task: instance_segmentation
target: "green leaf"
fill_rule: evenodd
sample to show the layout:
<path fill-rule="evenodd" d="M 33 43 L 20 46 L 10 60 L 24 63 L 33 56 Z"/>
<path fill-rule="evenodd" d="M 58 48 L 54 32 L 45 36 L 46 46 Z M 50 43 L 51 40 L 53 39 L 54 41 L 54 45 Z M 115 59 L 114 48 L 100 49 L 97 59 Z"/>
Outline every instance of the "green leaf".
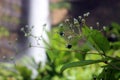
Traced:
<path fill-rule="evenodd" d="M 115 22 L 114 22 L 111 24 L 113 28 L 120 30 L 120 24 L 119 24 Z"/>
<path fill-rule="evenodd" d="M 88 65 L 97 63 L 105 61 L 105 59 L 101 60 L 86 60 L 75 62 L 70 63 L 66 64 L 61 68 L 61 72 L 63 72 L 65 69 L 73 67 L 79 67 Z"/>
<path fill-rule="evenodd" d="M 83 28 L 82 26 L 82 32 L 85 37 L 87 37 L 91 34 L 89 33 L 92 32 L 92 30 L 90 30 L 85 24 Z"/>
<path fill-rule="evenodd" d="M 120 64 L 119 60 L 115 60 L 111 61 L 108 65 L 105 65 L 103 70 L 99 75 L 97 79 L 98 80 L 100 80 L 102 78 L 104 80 L 119 80 L 120 78 L 120 74 L 119 70 Z M 111 76 L 111 77 L 110 78 L 110 76 Z"/>
<path fill-rule="evenodd" d="M 94 29 L 92 30 L 90 29 L 86 26 L 82 28 L 83 35 L 87 38 L 87 42 L 88 40 L 92 46 L 94 46 L 98 51 L 98 49 L 104 51 L 102 52 L 107 52 L 105 51 L 109 50 L 110 46 L 108 41 L 107 38 L 104 37 L 100 31 Z"/>
<path fill-rule="evenodd" d="M 104 37 L 99 31 L 95 30 L 93 30 L 90 36 L 91 36 L 92 40 L 94 41 L 95 45 L 97 45 L 98 48 L 104 52 L 107 52 L 105 51 L 109 50 L 110 46 L 108 41 L 107 38 Z"/>
<path fill-rule="evenodd" d="M 86 54 L 76 53 L 75 56 L 77 59 L 81 60 L 85 60 Z"/>

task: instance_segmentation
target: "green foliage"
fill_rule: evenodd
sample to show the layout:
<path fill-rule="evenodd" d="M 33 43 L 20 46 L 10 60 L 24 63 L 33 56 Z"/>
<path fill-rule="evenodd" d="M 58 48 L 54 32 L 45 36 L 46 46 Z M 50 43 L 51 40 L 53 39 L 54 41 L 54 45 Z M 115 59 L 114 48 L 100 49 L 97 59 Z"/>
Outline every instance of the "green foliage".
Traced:
<path fill-rule="evenodd" d="M 120 25 L 114 22 L 110 25 L 112 26 L 112 30 L 110 30 L 111 32 L 116 34 L 117 36 L 117 38 L 118 36 L 120 40 L 120 34 L 119 36 L 120 32 Z"/>
<path fill-rule="evenodd" d="M 32 71 L 27 67 L 23 64 L 15 64 L 17 65 L 13 64 L 10 64 L 6 63 L 8 64 L 2 63 L 0 66 L 0 80 L 33 80 L 31 79 L 32 73 Z"/>
<path fill-rule="evenodd" d="M 43 67 L 42 68 L 41 63 L 37 64 L 35 62 L 31 57 L 29 61 L 27 62 L 29 63 L 31 59 L 32 60 L 31 64 L 32 63 L 31 67 L 35 67 L 38 73 L 38 76 L 34 79 L 37 80 L 102 80 L 119 80 L 120 78 L 120 51 L 120 25 L 116 23 L 112 23 L 110 27 L 105 27 L 101 30 L 94 29 L 90 27 L 86 24 L 85 19 L 89 14 L 90 13 L 86 13 L 83 17 L 81 16 L 80 15 L 78 19 L 67 19 L 56 28 L 52 28 L 51 32 L 47 32 L 49 40 L 49 42 L 48 42 L 43 39 L 43 40 L 46 45 L 45 49 L 47 54 L 48 61 L 47 61 L 45 66 Z M 20 62 L 16 62 L 18 63 L 14 66 L 10 67 L 10 69 L 5 68 L 5 65 L 1 65 L 0 78 L 0 80 L 8 80 L 12 78 L 15 78 L 12 80 L 31 80 L 32 72 L 30 69 L 23 64 L 20 64 Z M 35 38 L 37 38 L 36 36 L 32 35 L 29 31 L 31 31 L 33 27 L 32 27 L 27 33 L 24 28 L 21 28 L 21 31 L 23 31 L 26 37 L 31 36 Z M 100 26 L 98 24 L 98 22 L 96 26 Z M 30 44 L 30 47 L 34 46 Z M 111 39 L 111 37 L 113 41 L 109 40 Z M 112 33 L 112 37 L 111 36 Z M 110 39 L 109 38 L 110 35 Z"/>
<path fill-rule="evenodd" d="M 110 42 L 112 49 L 117 50 L 119 50 L 120 48 L 120 25 L 114 22 L 111 24 L 111 27 L 107 29 L 107 33 L 106 34 L 110 40 Z"/>
<path fill-rule="evenodd" d="M 107 61 L 103 59 L 104 60 L 86 60 L 75 62 L 69 63 L 64 65 L 61 69 L 61 71 L 63 71 L 68 68 L 75 67 L 85 66 L 88 65 L 97 63 Z"/>
<path fill-rule="evenodd" d="M 75 67 L 80 67 L 92 64 L 100 63 L 101 69 L 103 65 L 104 67 L 105 65 L 105 69 L 109 69 L 110 66 L 110 70 L 114 72 L 110 73 L 108 72 L 110 76 L 114 76 L 111 80 L 118 80 L 120 78 L 119 75 L 117 76 L 114 75 L 117 74 L 119 74 L 120 73 L 116 70 L 119 70 L 119 65 L 116 65 L 115 62 L 119 62 L 120 58 L 119 57 L 120 47 L 119 49 L 120 43 L 119 44 L 120 40 L 119 34 L 120 35 L 119 31 L 120 31 L 119 27 L 120 27 L 117 23 L 113 23 L 112 26 L 112 30 L 109 29 L 109 27 L 105 29 L 105 26 L 103 30 L 92 29 L 87 26 L 84 18 L 82 19 L 73 19 L 75 20 L 67 19 L 64 23 L 63 21 L 62 25 L 59 30 L 58 33 L 60 32 L 64 32 L 64 34 L 61 38 L 65 39 L 66 43 L 67 44 L 71 44 L 73 47 L 70 49 L 65 51 L 73 51 L 76 56 L 74 57 L 80 60 L 78 61 L 74 61 L 65 63 L 61 69 L 61 71 L 63 71 L 68 68 Z M 109 32 L 116 34 L 117 38 L 118 38 L 117 41 L 113 42 L 108 41 L 108 39 L 102 34 L 105 32 L 107 34 L 109 34 Z M 109 77 L 104 75 L 106 75 L 106 71 L 105 73 L 104 68 L 103 66 L 103 71 L 101 73 L 98 78 L 98 80 L 100 79 L 109 80 Z M 89 57 L 89 54 L 98 55 L 99 55 L 99 59 L 95 58 L 95 60 L 89 59 L 86 58 Z M 74 45 L 74 41 L 77 42 L 81 42 L 79 41 L 83 40 L 82 45 L 78 43 L 75 43 Z M 71 39 L 67 38 L 70 36 L 73 38 Z M 79 51 L 79 55 L 77 54 Z M 104 31 L 102 32 L 100 31 Z M 114 60 L 114 64 L 113 62 Z M 80 27 L 77 27 L 78 26 Z M 80 39 L 77 39 L 78 38 Z M 85 55 L 82 55 L 83 54 Z"/>
<path fill-rule="evenodd" d="M 0 69 L 0 80 L 24 80 L 22 76 L 15 70 L 13 66 L 10 65 L 12 64 L 2 64 L 1 62 Z"/>
<path fill-rule="evenodd" d="M 112 61 L 106 66 L 105 66 L 102 72 L 98 77 L 98 79 L 102 78 L 104 80 L 119 80 L 120 78 L 120 74 L 119 69 L 120 71 L 119 67 L 120 67 L 119 61 Z"/>
<path fill-rule="evenodd" d="M 32 71 L 25 66 L 21 65 L 19 65 L 15 67 L 16 69 L 22 77 L 23 79 L 24 80 L 31 80 Z"/>
<path fill-rule="evenodd" d="M 48 63 L 47 61 L 45 68 L 44 66 L 44 70 L 43 68 L 42 70 L 40 66 L 37 71 L 39 72 L 39 76 L 35 79 L 37 80 L 40 79 L 40 80 L 44 79 L 48 80 L 46 79 L 55 80 L 77 80 L 81 79 L 84 80 L 88 80 L 92 79 L 93 74 L 96 75 L 99 73 L 100 73 L 101 70 L 99 65 L 93 65 L 85 67 L 69 69 L 65 71 L 62 73 L 60 70 L 63 64 L 65 64 L 70 63 L 75 61 L 84 60 L 85 58 L 85 53 L 88 51 L 89 51 L 90 48 L 88 48 L 87 43 L 85 45 L 79 46 L 77 41 L 76 43 L 76 41 L 80 40 L 81 36 L 77 37 L 76 36 L 71 34 L 71 35 L 76 37 L 78 39 L 76 40 L 68 40 L 68 35 L 64 35 L 64 37 L 62 34 L 62 37 L 59 33 L 62 29 L 59 31 L 60 28 L 55 28 L 50 32 L 48 32 L 49 42 L 49 43 L 44 40 L 45 45 L 46 43 L 46 47 L 48 58 Z M 101 59 L 100 56 L 96 55 L 95 56 L 91 57 L 93 56 L 86 57 L 88 59 L 89 59 L 96 57 L 96 58 Z M 69 49 L 69 48 L 65 47 L 68 45 L 66 44 L 72 44 L 73 46 L 73 47 Z M 68 32 L 62 32 L 65 34 L 67 33 L 68 34 Z M 90 64 L 89 61 L 90 60 L 88 60 L 88 64 Z M 95 62 L 97 62 L 93 60 L 93 64 Z M 84 75 L 78 75 L 80 74 L 86 74 Z M 90 77 L 85 77 L 85 76 L 89 76 Z M 93 67 L 98 66 L 95 68 Z M 81 50 L 80 48 L 81 47 Z"/>
<path fill-rule="evenodd" d="M 61 8 L 65 8 L 70 9 L 70 3 L 69 3 L 65 1 L 61 1 L 57 3 L 51 3 L 50 6 L 51 11 L 52 10 L 57 8 L 57 9 Z"/>
<path fill-rule="evenodd" d="M 3 37 L 9 36 L 9 31 L 5 28 L 6 27 L 0 26 L 0 38 Z"/>
<path fill-rule="evenodd" d="M 110 46 L 108 40 L 97 30 L 91 30 L 87 27 L 83 27 L 82 29 L 83 33 L 84 36 L 85 34 L 85 36 L 92 46 L 94 46 L 97 50 L 99 49 L 100 50 L 104 52 L 107 52 L 105 51 L 109 50 Z M 97 49 L 97 48 L 98 48 L 98 49 Z"/>

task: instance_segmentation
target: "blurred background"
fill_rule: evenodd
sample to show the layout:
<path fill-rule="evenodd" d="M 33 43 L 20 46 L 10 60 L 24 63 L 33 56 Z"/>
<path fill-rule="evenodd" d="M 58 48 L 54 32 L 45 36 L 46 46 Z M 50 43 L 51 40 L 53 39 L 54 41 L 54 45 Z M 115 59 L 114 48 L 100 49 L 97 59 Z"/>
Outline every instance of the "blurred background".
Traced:
<path fill-rule="evenodd" d="M 17 56 L 17 58 L 21 57 L 26 54 L 30 55 L 29 54 L 29 53 L 22 52 L 18 52 L 24 50 L 28 44 L 29 38 L 24 36 L 24 34 L 21 30 L 21 28 L 25 27 L 27 25 L 31 26 L 33 25 L 37 26 L 36 24 L 40 25 L 40 26 L 47 23 L 47 28 L 49 28 L 53 29 L 66 19 L 69 18 L 77 18 L 77 17 L 82 15 L 87 12 L 90 12 L 90 16 L 87 19 L 87 24 L 91 26 L 96 27 L 96 22 L 99 22 L 101 28 L 104 26 L 110 26 L 113 22 L 120 23 L 120 0 L 44 0 L 47 2 L 45 3 L 44 1 L 40 0 L 39 2 L 42 4 L 47 5 L 47 8 L 45 8 L 40 5 L 36 4 L 37 5 L 32 5 L 32 0 L 0 0 L 0 61 L 3 62 L 3 61 L 8 62 L 12 58 Z M 31 71 L 28 70 L 28 75 L 24 76 L 21 74 L 19 73 L 24 73 L 24 69 L 25 69 L 27 73 L 27 68 L 22 66 L 23 67 L 19 66 L 16 69 L 18 70 L 19 74 L 15 75 L 14 72 L 10 72 L 10 75 L 9 74 L 1 72 L 0 75 L 4 76 L 5 77 L 0 79 L 3 80 L 7 80 L 4 78 L 8 77 L 13 78 L 13 76 L 17 76 L 18 79 L 20 76 L 20 80 L 30 80 L 31 78 Z M 52 69 L 47 67 L 47 69 L 43 70 L 43 74 L 42 71 L 41 71 L 39 75 L 36 79 L 37 80 L 42 80 L 42 75 L 46 76 L 51 70 L 51 72 L 52 75 L 47 76 L 49 77 L 49 76 L 53 77 L 52 71 Z M 53 80 L 78 80 L 79 79 L 74 79 L 75 74 L 72 78 L 69 77 L 65 79 L 57 79 L 55 74 L 55 79 L 53 78 Z M 31 7 L 32 9 L 34 6 L 38 7 L 42 7 L 40 8 L 35 8 L 37 9 L 36 11 L 32 13 Z M 35 17 L 35 19 L 33 19 L 34 17 L 37 14 L 33 15 L 32 14 L 36 13 L 39 12 L 38 17 Z M 43 22 L 39 23 L 40 20 L 43 20 L 39 18 L 45 18 Z M 34 29 L 42 30 L 43 27 L 38 27 L 40 28 L 36 28 Z M 61 64 L 59 59 L 58 61 L 59 62 L 54 65 Z M 65 78 L 68 75 L 67 72 L 64 75 Z M 18 80 L 16 79 L 6 79 L 9 80 Z M 73 76 L 72 72 L 74 71 L 67 71 L 70 72 Z M 53 42 L 54 46 L 57 42 Z M 38 52 L 42 53 L 41 52 L 38 48 Z M 83 80 L 90 80 L 88 79 L 80 79 Z M 66 52 L 60 52 L 63 53 L 68 53 Z M 61 75 L 62 74 L 59 74 L 59 78 Z M 36 22 L 32 24 L 31 22 Z M 17 47 L 18 53 L 16 50 Z M 31 19 L 31 15 L 33 16 Z M 76 74 L 79 72 L 75 72 Z M 50 39 L 49 36 L 48 39 Z M 45 51 L 42 52 L 45 53 Z M 72 56 L 71 56 L 72 58 L 74 57 Z M 41 70 L 41 69 L 42 68 L 38 69 Z M 11 75 L 12 73 L 12 76 L 9 76 Z M 28 78 L 29 76 L 30 78 L 30 79 Z M 37 3 L 37 0 L 35 0 L 36 1 Z M 46 14 L 47 11 L 47 16 Z M 46 15 L 41 15 L 44 14 Z M 35 33 L 34 31 L 33 34 Z M 36 54 L 31 54 L 34 55 Z M 57 69 L 59 68 L 58 66 Z M 93 72 L 95 71 L 94 69 Z M 54 72 L 55 73 L 58 71 Z M 45 10 L 45 14 L 44 12 Z M 48 73 L 47 72 L 48 69 Z"/>
<path fill-rule="evenodd" d="M 1 56 L 0 56 L 2 60 L 2 56 L 11 57 L 9 56 L 14 56 L 15 54 L 15 52 L 14 48 L 16 47 L 15 42 L 16 44 L 16 40 L 18 37 L 21 42 L 22 39 L 24 34 L 20 32 L 20 28 L 23 27 L 27 24 L 28 24 L 28 14 L 29 4 L 28 0 L 11 0 L 13 1 L 5 0 L 0 0 L 0 13 L 1 11 L 0 16 L 0 51 L 1 55 L 0 53 Z M 13 44 L 14 45 L 9 45 L 9 44 Z M 24 41 L 23 39 L 23 43 L 25 43 Z"/>

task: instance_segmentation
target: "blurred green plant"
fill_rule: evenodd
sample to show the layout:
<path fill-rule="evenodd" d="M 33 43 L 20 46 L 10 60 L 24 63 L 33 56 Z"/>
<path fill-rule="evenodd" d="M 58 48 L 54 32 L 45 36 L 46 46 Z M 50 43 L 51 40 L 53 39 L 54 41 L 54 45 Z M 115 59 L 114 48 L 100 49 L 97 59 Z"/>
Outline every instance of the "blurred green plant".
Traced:
<path fill-rule="evenodd" d="M 0 65 L 0 80 L 23 80 L 23 77 L 18 73 L 20 72 L 18 72 L 14 69 L 13 65 L 6 63 L 8 64 L 2 63 Z"/>
<path fill-rule="evenodd" d="M 0 80 L 32 80 L 31 75 L 32 77 L 32 70 L 27 67 L 26 65 L 22 64 L 17 64 L 19 63 L 13 64 L 5 63 L 1 63 L 0 68 Z"/>
<path fill-rule="evenodd" d="M 76 52 L 76 49 L 80 52 L 80 54 L 85 54 L 83 55 L 77 55 L 78 58 L 80 58 L 79 61 L 75 61 L 65 64 L 61 69 L 62 73 L 65 69 L 73 67 L 80 67 L 84 66 L 98 63 L 102 63 L 101 68 L 103 68 L 103 70 L 99 76 L 95 78 L 99 80 L 101 79 L 106 80 L 116 80 L 120 79 L 120 77 L 119 73 L 120 67 L 117 63 L 120 59 L 119 54 L 120 50 L 119 46 L 120 48 L 120 35 L 119 37 L 120 33 L 120 26 L 118 24 L 114 23 L 112 23 L 112 30 L 109 28 L 103 27 L 103 30 L 101 30 L 93 29 L 93 27 L 89 27 L 86 23 L 86 20 L 85 20 L 89 13 L 87 13 L 83 15 L 85 16 L 79 16 L 78 19 L 67 19 L 59 26 L 60 28 L 58 32 L 67 42 L 67 44 L 71 44 L 73 46 L 69 51 L 71 51 L 71 50 L 75 52 L 75 54 L 79 54 Z M 118 39 L 117 40 L 113 42 L 109 41 L 108 42 L 109 38 L 107 39 L 103 34 L 105 31 L 107 35 L 110 32 L 115 35 L 113 36 L 112 34 L 113 39 L 114 37 L 114 36 Z M 85 58 L 90 54 L 97 55 L 99 55 L 100 58 L 98 60 L 97 58 L 93 60 L 94 59 L 89 59 Z M 82 45 L 81 47 L 81 43 L 79 47 L 79 43 L 77 44 L 73 44 L 74 40 L 76 42 L 80 42 L 82 39 Z M 78 45 L 78 49 L 76 48 L 73 47 Z M 99 26 L 98 22 L 96 26 L 100 27 L 100 24 Z M 105 76 L 109 73 L 110 76 Z M 69 38 L 71 35 L 71 39 Z M 80 38 L 77 40 L 75 39 Z M 107 72 L 105 71 L 106 69 L 107 71 Z M 109 77 L 112 76 L 112 78 Z M 93 51 L 95 52 L 90 52 Z M 111 73 L 109 72 L 112 71 Z M 61 34 L 62 32 L 62 36 Z M 111 53 L 113 54 L 110 54 Z"/>
<path fill-rule="evenodd" d="M 4 26 L 0 26 L 0 38 L 3 37 L 9 36 L 9 32 Z"/>
<path fill-rule="evenodd" d="M 111 49 L 116 50 L 120 49 L 120 25 L 114 22 L 113 22 L 110 27 L 107 27 L 106 31 L 108 32 L 105 34 L 110 42 L 111 46 Z"/>
<path fill-rule="evenodd" d="M 69 2 L 62 0 L 64 1 L 61 1 L 57 3 L 51 3 L 50 6 L 51 11 L 52 10 L 58 8 L 56 9 L 65 8 L 70 9 L 71 7 Z"/>
<path fill-rule="evenodd" d="M 92 79 L 93 74 L 94 75 L 98 75 L 96 74 L 100 73 L 101 70 L 99 65 L 93 65 L 80 68 L 75 68 L 69 69 L 65 71 L 62 73 L 60 70 L 63 64 L 65 64 L 69 62 L 78 61 L 78 57 L 77 56 L 78 54 L 82 56 L 81 52 L 78 51 L 77 53 L 74 51 L 67 49 L 67 45 L 65 40 L 62 38 L 61 37 L 58 33 L 59 29 L 57 28 L 53 28 L 51 32 L 48 32 L 49 42 L 48 44 L 45 40 L 44 42 L 46 43 L 46 47 L 48 58 L 47 64 L 46 65 L 44 69 L 42 71 L 40 66 L 39 68 L 39 75 L 36 80 L 80 80 L 78 79 L 84 80 L 88 80 Z M 88 59 L 90 58 L 94 58 L 96 56 L 96 58 L 98 58 L 100 57 L 96 55 L 94 57 L 90 56 L 92 57 L 88 57 Z M 77 46 L 73 46 L 76 48 L 76 47 L 78 48 Z M 98 66 L 95 68 L 93 67 Z M 84 77 L 87 76 L 89 77 Z M 76 42 L 75 44 L 77 44 Z M 44 76 L 41 76 L 42 75 Z"/>
<path fill-rule="evenodd" d="M 53 29 L 50 34 L 49 32 L 48 34 L 49 40 L 50 40 L 48 44 L 45 40 L 47 53 L 49 59 L 47 64 L 48 64 L 47 68 L 43 70 L 44 71 L 39 73 L 39 74 L 43 74 L 45 71 L 47 76 L 44 75 L 46 80 L 83 80 L 101 80 L 99 79 L 108 80 L 117 80 L 120 78 L 119 73 L 119 56 L 120 48 L 117 46 L 120 46 L 119 42 L 120 42 L 118 39 L 116 42 L 112 42 L 106 37 L 102 34 L 104 33 L 108 35 L 110 34 L 108 33 L 114 33 L 114 31 L 116 31 L 118 36 L 119 36 L 119 29 L 113 26 L 113 24 L 118 26 L 118 24 L 116 23 L 112 23 L 113 30 L 109 29 L 112 27 L 106 27 L 104 26 L 102 30 L 93 29 L 93 28 L 87 26 L 85 22 L 85 17 L 81 18 L 80 15 L 78 19 L 72 19 L 74 20 L 69 19 L 65 20 L 65 22 L 59 25 L 59 29 L 58 27 Z M 118 45 L 113 45 L 113 43 L 116 43 L 117 41 Z M 118 47 L 116 49 L 112 48 L 114 47 Z M 90 13 L 86 13 L 87 16 Z M 100 27 L 99 25 L 96 26 Z M 63 70 L 68 69 L 65 71 Z M 112 76 L 112 78 L 109 77 Z M 40 70 L 41 72 L 41 67 Z M 68 46 L 69 44 L 69 48 Z M 61 68 L 61 72 L 60 70 Z"/>
<path fill-rule="evenodd" d="M 90 12 L 86 13 L 82 16 L 80 16 L 76 19 L 67 19 L 57 27 L 53 28 L 51 32 L 47 32 L 48 34 L 49 42 L 48 42 L 43 39 L 43 40 L 46 45 L 45 50 L 46 48 L 47 57 L 48 59 L 45 66 L 43 67 L 42 68 L 41 63 L 37 64 L 35 63 L 34 59 L 30 58 L 32 61 L 32 65 L 36 70 L 38 72 L 38 76 L 34 79 L 37 80 L 119 80 L 120 78 L 120 64 L 119 66 L 120 60 L 120 25 L 116 23 L 115 22 L 111 24 L 111 27 L 106 27 L 104 26 L 102 30 L 98 30 L 88 26 L 86 23 L 86 19 L 90 13 L 88 13 Z M 6 68 L 5 65 L 1 65 L 0 78 L 2 80 L 9 80 L 8 77 L 10 74 L 10 78 L 14 78 L 14 79 L 10 79 L 12 80 L 32 80 L 31 75 L 32 77 L 32 71 L 27 67 L 23 64 L 20 64 L 19 61 L 16 65 L 9 69 Z M 31 36 L 35 38 L 37 37 L 33 35 L 29 32 L 30 31 L 35 27 L 32 27 L 27 33 L 24 28 L 21 28 L 21 31 L 23 31 L 26 37 Z M 99 23 L 97 23 L 96 27 L 100 27 Z M 29 47 L 33 47 L 35 46 L 30 44 Z M 28 62 L 30 61 L 29 59 Z"/>

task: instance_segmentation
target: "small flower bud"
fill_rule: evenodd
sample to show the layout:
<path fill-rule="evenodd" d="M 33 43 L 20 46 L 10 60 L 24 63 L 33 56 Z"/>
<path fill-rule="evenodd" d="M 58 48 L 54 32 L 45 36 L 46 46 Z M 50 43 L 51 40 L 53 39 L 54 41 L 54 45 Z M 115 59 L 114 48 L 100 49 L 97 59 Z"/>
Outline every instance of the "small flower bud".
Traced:
<path fill-rule="evenodd" d="M 106 26 L 103 26 L 103 30 L 106 30 Z"/>
<path fill-rule="evenodd" d="M 90 14 L 90 12 L 85 13 L 87 14 L 88 17 Z"/>
<path fill-rule="evenodd" d="M 59 34 L 60 36 L 64 36 L 64 32 L 60 32 Z"/>
<path fill-rule="evenodd" d="M 98 21 L 96 24 L 98 27 L 100 25 Z"/>
<path fill-rule="evenodd" d="M 116 37 L 116 35 L 112 33 L 110 36 L 112 36 L 110 37 L 115 39 Z"/>
<path fill-rule="evenodd" d="M 72 46 L 71 44 L 67 44 L 67 46 L 65 46 L 69 49 L 73 47 Z"/>
<path fill-rule="evenodd" d="M 73 24 L 70 24 L 69 27 L 72 28 L 73 26 Z"/>
<path fill-rule="evenodd" d="M 90 13 L 91 12 L 88 12 L 82 15 L 85 17 L 88 17 Z"/>
<path fill-rule="evenodd" d="M 62 26 L 63 28 L 63 24 L 59 24 L 60 29 Z"/>
<path fill-rule="evenodd" d="M 83 19 L 80 21 L 84 24 L 85 23 L 85 19 Z"/>
<path fill-rule="evenodd" d="M 78 20 L 74 18 L 74 24 L 79 24 Z"/>
<path fill-rule="evenodd" d="M 68 23 L 69 21 L 69 19 L 66 19 L 65 22 Z"/>
<path fill-rule="evenodd" d="M 78 16 L 78 17 L 81 21 L 82 17 L 82 16 Z"/>
<path fill-rule="evenodd" d="M 95 77 L 94 75 L 93 80 L 97 80 L 96 75 Z"/>
<path fill-rule="evenodd" d="M 94 27 L 90 26 L 90 29 L 93 30 L 93 28 Z"/>
<path fill-rule="evenodd" d="M 29 34 L 25 33 L 24 36 L 27 37 L 28 35 Z"/>
<path fill-rule="evenodd" d="M 105 64 L 108 64 L 108 61 L 104 61 Z"/>
<path fill-rule="evenodd" d="M 68 39 L 72 39 L 72 38 L 71 34 L 69 37 L 68 35 Z"/>
<path fill-rule="evenodd" d="M 22 26 L 21 31 L 24 31 L 24 28 Z"/>
<path fill-rule="evenodd" d="M 87 14 L 83 14 L 84 17 L 87 17 Z"/>
<path fill-rule="evenodd" d="M 103 78 L 99 79 L 102 80 L 103 80 Z"/>

